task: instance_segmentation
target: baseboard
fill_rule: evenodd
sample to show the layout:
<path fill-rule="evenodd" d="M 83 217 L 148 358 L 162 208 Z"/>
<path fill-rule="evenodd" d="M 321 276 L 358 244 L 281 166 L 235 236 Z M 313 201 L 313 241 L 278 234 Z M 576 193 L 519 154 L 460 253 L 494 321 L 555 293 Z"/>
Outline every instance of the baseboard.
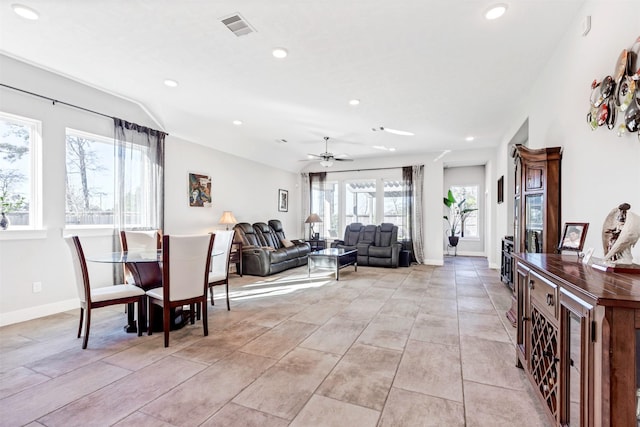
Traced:
<path fill-rule="evenodd" d="M 444 265 L 444 263 L 442 259 L 425 259 L 423 262 L 423 264 L 427 265 L 431 265 L 440 266 Z"/>
<path fill-rule="evenodd" d="M 6 313 L 0 313 L 0 326 L 5 326 L 54 314 L 79 308 L 79 300 L 75 297 L 74 299 L 61 301 L 14 311 Z"/>

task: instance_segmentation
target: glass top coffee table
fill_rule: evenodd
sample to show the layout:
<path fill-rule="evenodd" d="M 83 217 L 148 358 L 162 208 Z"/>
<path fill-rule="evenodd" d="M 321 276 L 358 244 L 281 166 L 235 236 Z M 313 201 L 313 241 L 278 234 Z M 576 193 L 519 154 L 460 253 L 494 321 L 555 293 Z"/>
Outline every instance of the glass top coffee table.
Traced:
<path fill-rule="evenodd" d="M 339 280 L 339 270 L 353 264 L 356 272 L 357 270 L 357 249 L 349 250 L 334 248 L 329 248 L 309 253 L 308 256 L 308 277 L 310 277 L 312 268 L 315 269 L 330 269 L 335 271 L 336 275 L 336 280 Z"/>

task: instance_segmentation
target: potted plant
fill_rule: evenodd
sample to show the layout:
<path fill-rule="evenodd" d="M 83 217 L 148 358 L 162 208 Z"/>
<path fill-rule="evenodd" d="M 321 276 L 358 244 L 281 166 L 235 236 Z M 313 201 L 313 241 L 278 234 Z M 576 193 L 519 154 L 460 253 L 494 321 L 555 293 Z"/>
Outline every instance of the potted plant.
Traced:
<path fill-rule="evenodd" d="M 9 213 L 17 210 L 21 208 L 24 204 L 24 198 L 20 196 L 9 197 L 6 193 L 0 196 L 0 229 L 5 230 L 9 227 L 9 220 L 5 215 Z"/>
<path fill-rule="evenodd" d="M 448 237 L 450 246 L 457 246 L 459 239 L 458 233 L 463 235 L 464 223 L 466 219 L 472 212 L 477 211 L 477 208 L 468 208 L 465 206 L 466 198 L 458 202 L 455 198 L 451 190 L 449 190 L 447 197 L 443 197 L 443 201 L 449 210 L 449 215 L 444 215 L 443 218 L 447 221 L 449 228 L 449 235 Z"/>

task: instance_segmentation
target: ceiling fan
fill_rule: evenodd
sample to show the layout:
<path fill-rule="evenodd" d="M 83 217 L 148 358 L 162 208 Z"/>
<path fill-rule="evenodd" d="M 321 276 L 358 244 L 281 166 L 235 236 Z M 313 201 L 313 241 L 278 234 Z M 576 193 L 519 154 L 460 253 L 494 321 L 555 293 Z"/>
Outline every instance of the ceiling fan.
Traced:
<path fill-rule="evenodd" d="M 309 158 L 316 159 L 320 159 L 320 165 L 327 168 L 332 166 L 334 161 L 353 161 L 353 159 L 341 157 L 343 155 L 334 156 L 333 153 L 328 152 L 328 143 L 329 137 L 324 136 L 325 144 L 325 152 L 318 154 L 308 154 Z"/>

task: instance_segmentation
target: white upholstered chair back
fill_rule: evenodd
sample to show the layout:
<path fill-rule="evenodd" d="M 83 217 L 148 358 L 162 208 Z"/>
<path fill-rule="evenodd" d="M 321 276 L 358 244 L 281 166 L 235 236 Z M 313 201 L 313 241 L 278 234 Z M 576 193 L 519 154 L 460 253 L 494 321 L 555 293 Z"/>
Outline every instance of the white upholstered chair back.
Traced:
<path fill-rule="evenodd" d="M 84 258 L 84 254 L 78 238 L 75 236 L 64 237 L 64 239 L 70 250 L 75 282 L 77 289 L 79 298 L 82 303 L 87 302 L 87 292 L 91 292 L 88 288 L 89 284 L 88 271 L 86 266 L 86 262 Z"/>
<path fill-rule="evenodd" d="M 229 261 L 229 257 L 235 231 L 231 230 L 221 231 L 223 230 L 214 232 L 215 236 L 213 249 L 213 253 L 223 252 L 220 255 L 212 256 L 210 273 L 209 278 L 209 282 L 212 282 L 225 279 L 228 275 Z"/>
<path fill-rule="evenodd" d="M 211 248 L 210 241 L 215 237 L 209 234 L 203 235 L 164 236 L 163 245 L 163 251 L 164 277 L 168 277 L 169 282 L 163 285 L 168 287 L 168 295 L 169 301 L 177 301 L 197 297 L 205 294 L 208 286 L 208 271 L 210 264 L 210 254 Z"/>
<path fill-rule="evenodd" d="M 147 251 L 152 251 L 158 249 L 160 239 L 158 230 L 140 231 L 135 231 L 123 230 L 121 233 L 121 242 L 123 250 L 140 252 Z"/>

